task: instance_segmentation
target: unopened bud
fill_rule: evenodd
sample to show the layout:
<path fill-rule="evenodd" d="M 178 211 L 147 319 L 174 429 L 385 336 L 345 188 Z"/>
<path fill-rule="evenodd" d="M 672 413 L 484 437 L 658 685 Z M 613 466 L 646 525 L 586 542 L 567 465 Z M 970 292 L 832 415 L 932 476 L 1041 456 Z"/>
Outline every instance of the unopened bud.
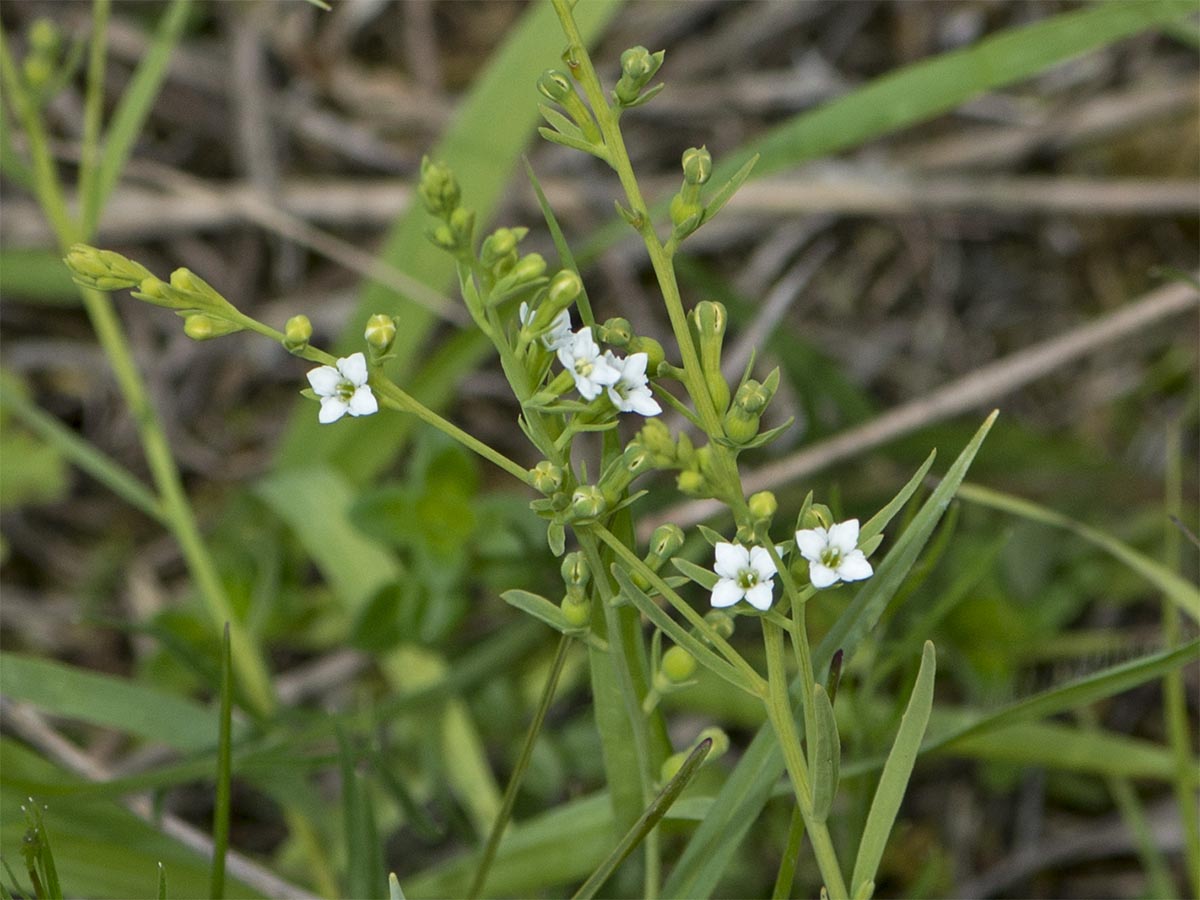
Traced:
<path fill-rule="evenodd" d="M 563 472 L 561 468 L 548 460 L 541 460 L 531 471 L 531 480 L 534 488 L 544 494 L 551 494 L 558 490 L 563 480 Z"/>
<path fill-rule="evenodd" d="M 723 610 L 715 609 L 706 613 L 704 617 L 705 621 L 716 634 L 723 639 L 728 640 L 733 634 L 735 629 L 735 625 L 733 617 Z"/>
<path fill-rule="evenodd" d="M 38 88 L 47 83 L 53 75 L 54 68 L 50 58 L 44 55 L 36 53 L 28 56 L 21 62 L 25 81 L 30 87 Z"/>
<path fill-rule="evenodd" d="M 749 414 L 759 414 L 766 407 L 771 397 L 770 392 L 760 383 L 752 379 L 742 384 L 738 389 L 734 403 L 739 409 Z"/>
<path fill-rule="evenodd" d="M 695 497 L 707 497 L 709 493 L 707 481 L 699 471 L 693 470 L 684 470 L 677 476 L 677 487 L 682 493 Z"/>
<path fill-rule="evenodd" d="M 711 175 L 712 167 L 712 158 L 706 147 L 690 148 L 683 153 L 681 161 L 685 180 L 689 185 L 702 185 L 708 181 Z"/>
<path fill-rule="evenodd" d="M 638 434 L 636 439 L 639 444 L 651 453 L 654 463 L 661 467 L 671 465 L 676 457 L 676 443 L 667 426 L 658 418 L 648 420 Z"/>
<path fill-rule="evenodd" d="M 653 464 L 652 454 L 634 440 L 626 448 L 623 453 L 623 466 L 628 475 L 636 475 L 650 468 Z"/>
<path fill-rule="evenodd" d="M 584 554 L 579 551 L 573 551 L 565 556 L 560 568 L 560 572 L 565 584 L 578 587 L 586 586 L 590 578 L 590 571 Z"/>
<path fill-rule="evenodd" d="M 397 331 L 396 323 L 393 318 L 384 314 L 374 314 L 367 321 L 364 333 L 364 338 L 372 350 L 380 354 L 386 353 L 391 347 L 395 339 Z"/>
<path fill-rule="evenodd" d="M 485 267 L 490 269 L 502 260 L 515 253 L 521 236 L 511 228 L 500 228 L 491 233 L 484 241 L 480 249 L 480 261 Z"/>
<path fill-rule="evenodd" d="M 641 45 L 623 51 L 620 58 L 622 74 L 615 87 L 614 94 L 619 104 L 625 106 L 634 105 L 645 86 L 661 67 L 665 54 L 663 50 L 653 54 Z"/>
<path fill-rule="evenodd" d="M 576 489 L 572 497 L 572 511 L 577 519 L 587 519 L 594 518 L 600 515 L 607 509 L 608 504 L 603 492 L 595 485 L 585 485 Z"/>
<path fill-rule="evenodd" d="M 542 95 L 553 102 L 561 104 L 573 91 L 572 85 L 567 75 L 559 70 L 547 69 L 542 73 L 537 82 L 537 88 Z"/>
<path fill-rule="evenodd" d="M 468 208 L 460 206 L 451 213 L 449 221 L 450 230 L 454 234 L 459 247 L 470 247 L 474 231 L 475 219 L 475 212 Z"/>
<path fill-rule="evenodd" d="M 669 212 L 675 234 L 680 238 L 685 237 L 695 231 L 703 220 L 704 206 L 697 201 L 686 198 L 681 194 L 677 194 L 670 203 Z"/>
<path fill-rule="evenodd" d="M 28 41 L 32 50 L 45 55 L 52 55 L 57 52 L 61 42 L 61 32 L 53 20 L 41 16 L 31 24 L 28 31 Z"/>
<path fill-rule="evenodd" d="M 568 626 L 575 631 L 586 629 L 591 619 L 591 605 L 581 591 L 568 591 L 561 602 L 560 607 Z"/>
<path fill-rule="evenodd" d="M 521 258 L 509 274 L 513 281 L 518 284 L 532 281 L 542 276 L 546 269 L 546 261 L 539 253 L 530 253 Z"/>
<path fill-rule="evenodd" d="M 678 646 L 673 646 L 664 653 L 661 663 L 661 671 L 673 684 L 679 684 L 690 679 L 697 669 L 697 663 L 694 657 L 686 650 Z"/>
<path fill-rule="evenodd" d="M 665 359 L 665 354 L 661 343 L 655 339 L 635 334 L 630 340 L 627 348 L 631 354 L 641 352 L 647 354 L 647 362 L 646 371 L 652 377 L 657 374 L 659 367 Z"/>
<path fill-rule="evenodd" d="M 143 280 L 154 277 L 145 267 L 113 251 L 102 250 L 85 244 L 74 244 L 68 250 L 64 262 L 71 271 L 75 281 L 82 285 L 105 291 L 111 291 L 138 286 Z"/>
<path fill-rule="evenodd" d="M 632 330 L 628 319 L 621 317 L 615 317 L 607 320 L 601 328 L 602 339 L 612 346 L 619 348 L 625 348 L 629 343 L 632 337 Z"/>
<path fill-rule="evenodd" d="M 548 287 L 547 300 L 556 313 L 568 307 L 582 293 L 582 283 L 578 275 L 573 271 L 564 269 L 555 274 Z"/>
<path fill-rule="evenodd" d="M 285 326 L 284 346 L 290 351 L 301 350 L 308 346 L 313 333 L 313 329 L 310 319 L 305 315 L 297 315 L 288 319 Z"/>
<path fill-rule="evenodd" d="M 685 538 L 683 530 L 677 525 L 673 523 L 667 523 L 657 527 L 651 537 L 649 546 L 653 556 L 661 560 L 672 557 L 683 545 Z"/>
<path fill-rule="evenodd" d="M 761 491 L 754 494 L 749 498 L 748 506 L 751 517 L 756 522 L 765 521 L 769 522 L 775 514 L 778 508 L 777 499 L 771 491 Z"/>
<path fill-rule="evenodd" d="M 739 445 L 748 443 L 758 435 L 760 424 L 760 415 L 747 413 L 739 407 L 735 405 L 728 410 L 723 419 L 723 429 L 729 440 Z"/>
<path fill-rule="evenodd" d="M 696 305 L 691 314 L 692 325 L 696 336 L 700 357 L 701 368 L 711 397 L 718 413 L 724 413 L 729 404 L 730 396 L 729 386 L 721 373 L 721 363 L 722 345 L 727 323 L 727 314 L 723 304 L 713 301 L 702 301 Z"/>
<path fill-rule="evenodd" d="M 449 217 L 459 205 L 461 197 L 461 191 L 451 169 L 444 164 L 433 162 L 426 156 L 422 161 L 418 189 L 418 193 L 427 210 L 432 214 L 444 219 Z"/>
<path fill-rule="evenodd" d="M 219 319 L 203 314 L 189 315 L 185 320 L 184 331 L 189 338 L 198 341 L 208 340 L 243 330 L 241 326 L 224 319 Z"/>
<path fill-rule="evenodd" d="M 814 503 L 804 512 L 798 524 L 798 530 L 805 530 L 817 528 L 823 528 L 828 529 L 834 521 L 831 510 L 824 504 Z"/>

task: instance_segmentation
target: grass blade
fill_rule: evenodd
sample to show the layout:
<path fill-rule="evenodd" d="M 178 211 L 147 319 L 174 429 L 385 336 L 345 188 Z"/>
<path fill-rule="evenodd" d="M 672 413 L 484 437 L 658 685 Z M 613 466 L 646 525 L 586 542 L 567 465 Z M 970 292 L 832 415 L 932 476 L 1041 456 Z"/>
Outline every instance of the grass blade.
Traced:
<path fill-rule="evenodd" d="M 1200 590 L 1161 564 L 1133 549 L 1123 542 L 1100 530 L 1030 501 L 972 484 L 963 484 L 958 493 L 964 500 L 1022 517 L 1028 520 L 1068 530 L 1108 553 L 1148 580 L 1179 608 L 1200 623 Z"/>
<path fill-rule="evenodd" d="M 156 894 L 157 900 L 167 900 L 167 885 L 165 872 L 165 868 L 160 860 L 157 865 L 157 889 Z"/>
<path fill-rule="evenodd" d="M 851 881 L 852 889 L 857 896 L 865 882 L 873 881 L 911 776 L 929 718 L 932 705 L 936 667 L 936 654 L 932 642 L 926 640 L 916 681 L 906 710 L 902 717 L 894 744 L 883 769 L 863 832 Z"/>
<path fill-rule="evenodd" d="M 580 274 L 573 254 L 532 167 L 527 157 L 522 157 L 527 175 L 534 190 L 541 210 L 563 267 Z M 595 318 L 584 287 L 576 301 L 583 324 L 590 326 L 595 324 Z"/>
<path fill-rule="evenodd" d="M 229 840 L 231 800 L 232 738 L 231 731 L 232 719 L 233 678 L 231 661 L 230 630 L 227 623 L 223 633 L 221 659 L 220 708 L 216 787 L 213 829 L 213 854 L 210 884 L 210 897 L 214 900 L 220 900 L 224 897 L 226 856 Z"/>
<path fill-rule="evenodd" d="M 937 451 L 933 450 L 911 478 L 893 498 L 877 513 L 861 526 L 859 537 L 860 544 L 882 532 L 913 495 L 924 480 L 936 458 Z"/>
<path fill-rule="evenodd" d="M 172 0 L 160 23 L 155 36 L 118 103 L 105 136 L 102 154 L 89 195 L 83 198 L 85 215 L 81 223 L 81 232 L 86 238 L 94 233 L 100 215 L 117 183 L 156 98 L 172 54 L 187 21 L 191 0 Z"/>
<path fill-rule="evenodd" d="M 344 733 L 339 729 L 337 733 L 342 787 L 343 830 L 345 835 L 347 872 L 345 881 L 347 896 L 367 900 L 378 896 L 380 886 L 377 879 L 384 872 L 373 810 L 364 781 L 356 770 L 356 754 Z"/>
<path fill-rule="evenodd" d="M 574 895 L 575 900 L 587 900 L 595 895 L 615 870 L 660 821 L 699 769 L 712 747 L 712 739 L 708 738 L 698 744 L 677 773 L 665 786 L 622 840 L 597 868 Z"/>

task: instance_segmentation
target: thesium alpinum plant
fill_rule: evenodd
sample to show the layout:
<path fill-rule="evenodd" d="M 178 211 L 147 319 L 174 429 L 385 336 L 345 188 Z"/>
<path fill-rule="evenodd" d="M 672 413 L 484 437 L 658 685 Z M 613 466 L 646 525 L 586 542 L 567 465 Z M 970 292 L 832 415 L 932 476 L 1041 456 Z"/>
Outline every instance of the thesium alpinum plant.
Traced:
<path fill-rule="evenodd" d="M 545 121 L 543 139 L 597 159 L 610 179 L 616 211 L 644 248 L 672 338 L 659 342 L 635 316 L 596 319 L 581 269 L 531 168 L 529 172 L 558 260 L 522 249 L 533 222 L 484 230 L 452 167 L 433 154 L 423 160 L 415 193 L 428 216 L 427 239 L 452 260 L 469 327 L 494 347 L 534 463 L 522 462 L 421 402 L 412 386 L 388 372 L 398 342 L 412 323 L 381 311 L 360 321 L 362 341 L 339 356 L 317 346 L 309 316 L 261 322 L 189 268 L 157 273 L 136 259 L 92 245 L 98 216 L 118 176 L 134 125 L 100 142 L 101 101 L 89 92 L 80 169 L 81 209 L 71 210 L 56 179 L 40 109 L 51 78 L 27 58 L 21 71 L 3 47 L 4 85 L 33 163 L 28 174 L 136 419 L 156 490 L 153 495 L 100 455 L 76 449 L 78 463 L 165 527 L 177 539 L 210 621 L 225 634 L 213 687 L 220 700 L 218 741 L 179 737 L 179 749 L 212 751 L 217 773 L 210 896 L 225 892 L 232 772 L 269 768 L 278 744 L 308 733 L 272 734 L 266 726 L 282 713 L 266 653 L 221 584 L 107 296 L 119 292 L 176 314 L 187 337 L 199 343 L 249 331 L 297 356 L 295 380 L 319 426 L 352 434 L 365 423 L 418 421 L 505 475 L 539 519 L 556 564 L 555 589 L 538 594 L 519 581 L 504 591 L 514 629 L 521 616 L 559 634 L 522 742 L 506 759 L 504 791 L 463 801 L 480 837 L 476 849 L 417 883 L 414 895 L 483 896 L 492 893 L 503 866 L 551 867 L 514 813 L 563 675 L 575 658 L 585 668 L 605 790 L 599 827 L 579 805 L 535 827 L 589 836 L 587 876 L 564 879 L 575 896 L 707 897 L 771 797 L 784 799 L 789 818 L 784 843 L 755 853 L 772 857 L 773 897 L 793 896 L 797 867 L 814 872 L 822 898 L 870 898 L 919 754 L 996 727 L 1071 709 L 1175 669 L 1196 655 L 1195 640 L 977 718 L 955 720 L 931 736 L 937 655 L 920 614 L 888 645 L 873 644 L 875 626 L 910 597 L 904 587 L 932 537 L 942 554 L 951 531 L 938 526 L 960 488 L 980 503 L 1049 522 L 1052 514 L 962 483 L 997 415 L 993 412 L 934 484 L 932 453 L 882 507 L 834 513 L 841 500 L 810 494 L 786 516 L 772 491 L 744 487 L 744 455 L 770 444 L 793 424 L 776 403 L 782 374 L 751 356 L 733 380 L 723 364 L 730 317 L 723 302 L 682 289 L 675 265 L 691 237 L 715 219 L 756 169 L 757 155 L 725 172 L 704 146 L 681 148 L 678 191 L 664 204 L 648 204 L 621 130 L 624 111 L 655 101 L 671 65 L 664 52 L 636 46 L 596 66 L 570 0 L 551 0 L 565 46 L 527 93 Z M 383 738 L 361 751 L 354 740 L 376 726 L 346 717 L 336 723 L 347 877 L 339 887 L 310 795 L 280 774 L 275 795 L 294 840 L 291 864 L 327 895 L 381 896 L 385 883 L 373 793 L 355 766 L 389 751 Z M 754 740 L 739 745 L 712 723 L 678 741 L 673 701 L 713 685 L 767 723 Z M 50 846 L 55 824 L 38 799 L 29 801 L 25 868 L 37 896 L 62 896 Z M 843 672 L 859 652 L 877 659 L 871 702 L 895 711 L 887 730 L 858 727 L 840 688 Z M 1172 613 L 1200 609 L 1194 586 L 1116 542 L 1090 536 L 1161 590 Z M 637 525 L 644 509 L 684 498 L 717 502 L 726 528 L 661 524 L 647 536 Z M 414 703 L 445 702 L 444 734 L 469 742 L 441 662 L 413 654 L 414 681 L 443 679 Z M 404 785 L 388 783 L 390 813 L 437 834 Z M 1187 798 L 1191 747 L 1175 736 L 1175 774 Z M 474 773 L 448 775 L 459 797 L 489 780 Z M 102 81 L 103 51 L 92 47 L 90 85 Z M 30 44 L 45 55 L 57 51 L 44 33 Z M 389 881 L 391 896 L 403 896 L 404 872 Z M 268 874 L 256 889 L 287 894 Z M 738 759 L 730 775 L 719 776 L 722 756 Z M 108 6 L 100 0 L 94 22 L 102 32 Z M 815 604 L 833 625 L 812 627 Z M 844 766 L 843 749 L 852 730 L 855 754 Z M 178 3 L 164 29 L 183 27 Z M 128 788 L 156 787 L 154 771 Z M 316 503 L 303 514 L 318 519 L 327 512 Z M 158 894 L 170 893 L 164 867 Z M 843 781 L 859 786 L 850 802 Z"/>

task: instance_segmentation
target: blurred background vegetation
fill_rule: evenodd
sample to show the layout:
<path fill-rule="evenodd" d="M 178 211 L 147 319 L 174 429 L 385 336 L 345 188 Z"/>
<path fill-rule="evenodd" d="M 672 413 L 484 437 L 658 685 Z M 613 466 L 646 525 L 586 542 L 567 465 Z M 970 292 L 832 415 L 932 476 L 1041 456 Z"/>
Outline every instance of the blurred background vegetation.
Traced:
<path fill-rule="evenodd" d="M 1200 141 L 1195 18 L 1142 29 L 1048 68 L 1031 41 L 964 58 L 963 68 L 803 118 L 902 69 L 1083 8 L 1079 3 L 974 0 L 582 3 L 579 9 L 610 81 L 625 47 L 666 48 L 665 92 L 622 119 L 634 164 L 654 199 L 676 190 L 680 152 L 705 143 L 719 163 L 792 121 L 791 137 L 718 219 L 688 241 L 680 266 L 685 301 L 723 300 L 738 331 L 726 352 L 746 360 L 751 343 L 785 375 L 780 400 L 797 422 L 783 439 L 747 458 L 791 518 L 809 489 L 842 516 L 870 516 L 938 446 L 941 472 L 993 406 L 1003 410 L 970 479 L 1084 523 L 1196 581 L 1197 325 L 1195 297 L 1169 275 L 1197 268 Z M 316 892 L 384 891 L 380 873 L 395 869 L 410 896 L 461 894 L 464 859 L 487 832 L 557 638 L 498 599 L 511 586 L 556 597 L 557 568 L 524 495 L 461 450 L 393 414 L 317 430 L 299 361 L 247 334 L 196 345 L 171 315 L 119 298 L 116 305 L 232 604 L 267 653 L 283 710 L 266 723 L 238 717 L 231 846 L 260 867 Z M 395 371 L 412 392 L 516 459 L 533 464 L 498 366 L 463 322 L 411 189 L 423 153 L 450 158 L 482 220 L 534 229 L 524 246 L 556 258 L 519 158 L 527 156 L 579 258 L 598 318 L 621 315 L 665 342 L 670 332 L 639 246 L 612 226 L 616 181 L 596 160 L 535 140 L 536 75 L 556 62 L 562 41 L 549 13 L 524 3 L 346 0 L 327 13 L 303 3 L 194 3 L 165 38 L 168 3 L 115 3 L 107 33 L 106 111 L 158 46 L 170 62 L 92 243 L 128 254 L 159 274 L 186 265 L 263 322 L 308 313 L 323 343 L 351 347 L 366 312 L 406 315 Z M 219 636 L 198 602 L 176 542 L 154 521 L 69 464 L 74 434 L 141 478 L 147 474 L 136 429 L 19 164 L 24 136 L 6 115 L 0 232 L 4 393 L 0 463 L 3 730 L 0 851 L 16 870 L 25 796 L 41 801 L 67 892 L 116 897 L 151 891 L 160 859 L 176 896 L 204 893 L 205 864 L 165 822 L 205 834 L 211 825 Z M 964 741 L 921 761 L 881 875 L 880 896 L 1133 897 L 1184 893 L 1186 829 L 1171 785 L 1195 795 L 1169 745 L 1161 678 L 1055 719 Z M 971 502 L 956 504 L 873 641 L 848 666 L 846 756 L 866 759 L 895 729 L 885 687 L 911 683 L 921 639 L 938 643 L 943 725 L 1165 648 L 1163 595 L 1093 536 Z M 572 655 L 517 807 L 522 844 L 501 855 L 490 890 L 514 895 L 560 894 L 611 848 L 584 658 Z M 731 732 L 731 753 L 704 771 L 694 800 L 713 793 L 761 720 L 758 713 L 710 680 L 668 699 L 677 748 L 712 723 Z M 790 798 L 780 791 L 722 875 L 718 896 L 769 895 L 788 826 Z M 57 23 L 67 57 L 89 31 L 88 3 L 11 0 L 0 6 L 8 46 L 21 59 L 35 18 Z M 73 73 L 43 110 L 64 175 L 74 172 L 84 122 L 83 74 Z M 646 522 L 695 518 L 667 481 L 647 499 Z M 1182 668 L 1187 734 L 1196 732 L 1197 666 Z M 685 814 L 665 826 L 668 861 L 694 826 Z M 270 892 L 257 869 L 236 872 L 230 891 Z M 828 628 L 845 599 L 814 601 L 813 628 Z M 1135 315 L 1098 338 L 1088 325 L 1132 309 Z M 796 895 L 815 894 L 818 876 L 802 861 Z M 842 800 L 852 807 L 871 795 L 851 784 Z M 1005 65 L 1037 73 L 1009 84 Z"/>

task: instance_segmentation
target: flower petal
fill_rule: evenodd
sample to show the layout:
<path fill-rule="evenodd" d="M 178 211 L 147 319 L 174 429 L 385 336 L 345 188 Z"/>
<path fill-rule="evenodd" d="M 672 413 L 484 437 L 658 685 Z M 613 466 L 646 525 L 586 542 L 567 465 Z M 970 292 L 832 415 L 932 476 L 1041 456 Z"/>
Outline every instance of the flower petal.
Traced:
<path fill-rule="evenodd" d="M 737 579 L 741 570 L 749 566 L 749 554 L 745 548 L 737 544 L 722 542 L 714 546 L 715 558 L 714 572 L 724 579 Z"/>
<path fill-rule="evenodd" d="M 836 572 L 843 581 L 858 581 L 870 577 L 873 573 L 873 568 L 861 550 L 854 550 L 843 558 Z"/>
<path fill-rule="evenodd" d="M 810 571 L 810 580 L 813 587 L 820 588 L 828 587 L 839 580 L 837 572 L 818 562 L 810 562 L 809 573 Z"/>
<path fill-rule="evenodd" d="M 803 557 L 811 561 L 819 561 L 822 552 L 827 548 L 827 535 L 825 529 L 821 528 L 798 530 L 795 535 L 797 548 Z"/>
<path fill-rule="evenodd" d="M 361 386 L 367 381 L 368 375 L 367 365 L 363 353 L 357 352 L 348 357 L 337 359 L 337 369 L 355 386 Z"/>
<path fill-rule="evenodd" d="M 319 396 L 326 397 L 335 393 L 342 379 L 341 373 L 332 366 L 322 366 L 311 370 L 307 374 L 307 378 L 312 388 Z"/>
<path fill-rule="evenodd" d="M 749 557 L 749 564 L 761 581 L 768 581 L 774 577 L 777 572 L 776 566 L 772 560 L 768 551 L 762 547 L 755 547 L 750 550 Z"/>
<path fill-rule="evenodd" d="M 772 604 L 773 598 L 773 583 L 769 580 L 756 585 L 746 592 L 745 598 L 752 606 L 761 611 L 765 611 L 769 609 Z"/>
<path fill-rule="evenodd" d="M 519 321 L 522 326 L 527 326 L 530 322 L 530 313 L 529 304 L 523 301 L 519 306 L 518 315 Z"/>
<path fill-rule="evenodd" d="M 348 410 L 348 404 L 338 396 L 330 396 L 322 398 L 318 419 L 320 424 L 328 424 L 336 421 L 342 417 Z"/>
<path fill-rule="evenodd" d="M 596 398 L 602 390 L 602 386 L 591 379 L 580 376 L 576 373 L 573 373 L 575 378 L 575 386 L 581 396 L 590 401 Z"/>
<path fill-rule="evenodd" d="M 711 606 L 718 608 L 731 607 L 743 597 L 743 591 L 735 581 L 727 579 L 721 579 L 713 589 L 711 597 Z"/>
<path fill-rule="evenodd" d="M 632 354 L 626 358 L 622 371 L 625 379 L 635 383 L 645 383 L 646 379 L 646 371 L 648 360 L 648 354 L 645 352 L 638 352 Z"/>
<path fill-rule="evenodd" d="M 829 545 L 835 548 L 843 555 L 848 554 L 856 549 L 859 533 L 859 519 L 851 519 L 831 526 L 829 530 Z"/>
<path fill-rule="evenodd" d="M 358 387 L 348 402 L 348 411 L 353 416 L 363 416 L 372 414 L 378 411 L 378 403 L 370 387 L 366 385 Z"/>
<path fill-rule="evenodd" d="M 662 409 L 649 390 L 632 391 L 627 400 L 627 405 L 631 408 L 624 411 L 631 411 L 646 417 L 654 416 L 662 414 Z"/>

